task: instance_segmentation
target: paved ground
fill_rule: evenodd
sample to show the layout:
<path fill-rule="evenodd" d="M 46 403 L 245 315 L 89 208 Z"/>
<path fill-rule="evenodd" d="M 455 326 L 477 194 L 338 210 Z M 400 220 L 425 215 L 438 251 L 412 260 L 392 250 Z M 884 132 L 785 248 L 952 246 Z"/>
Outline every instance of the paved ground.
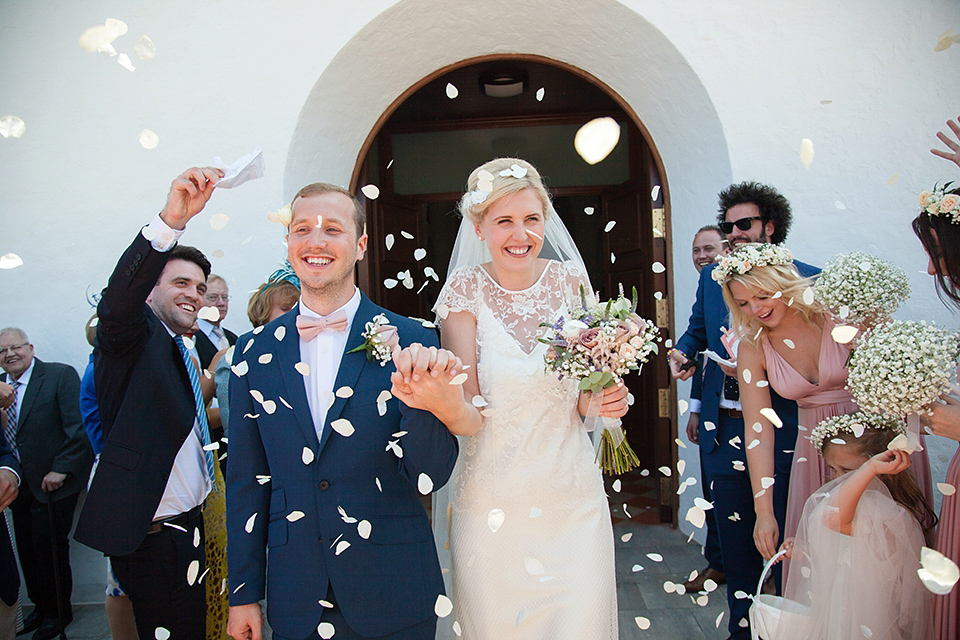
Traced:
<path fill-rule="evenodd" d="M 620 634 L 620 639 L 697 640 L 722 640 L 727 637 L 726 588 L 721 587 L 698 603 L 693 596 L 665 592 L 665 581 L 683 582 L 693 570 L 703 568 L 702 548 L 694 542 L 688 543 L 685 535 L 669 526 L 657 524 L 655 494 L 648 480 L 635 476 L 624 479 L 618 493 L 608 486 L 616 544 L 616 557 Z M 76 640 L 108 640 L 110 635 L 104 612 L 101 576 L 102 556 L 80 545 L 73 544 L 74 571 L 79 576 L 87 576 L 86 581 L 77 581 L 74 592 L 75 602 L 98 603 L 75 605 L 74 621 L 67 629 L 67 637 Z M 636 621 L 639 616 L 650 621 L 649 629 L 641 630 Z M 648 554 L 660 554 L 661 562 L 650 558 Z M 718 628 L 716 622 L 721 612 L 724 616 Z M 20 640 L 30 639 L 30 635 L 23 635 Z"/>

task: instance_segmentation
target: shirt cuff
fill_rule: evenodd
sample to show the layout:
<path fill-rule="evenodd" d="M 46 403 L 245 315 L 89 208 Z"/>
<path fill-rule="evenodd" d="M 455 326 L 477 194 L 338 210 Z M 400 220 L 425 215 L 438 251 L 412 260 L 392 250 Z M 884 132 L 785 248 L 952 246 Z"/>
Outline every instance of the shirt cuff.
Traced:
<path fill-rule="evenodd" d="M 689 411 L 692 413 L 700 413 L 702 404 L 701 400 L 692 398 L 689 401 Z"/>
<path fill-rule="evenodd" d="M 14 474 L 17 478 L 17 485 L 19 488 L 21 481 L 21 479 L 19 475 L 13 468 L 6 466 L 0 466 L 0 470 L 7 470 Z"/>
<path fill-rule="evenodd" d="M 162 252 L 167 252 L 175 245 L 183 234 L 185 230 L 177 230 L 170 227 L 163 221 L 158 213 L 149 224 L 142 228 L 141 233 L 145 239 L 149 240 L 153 249 Z"/>

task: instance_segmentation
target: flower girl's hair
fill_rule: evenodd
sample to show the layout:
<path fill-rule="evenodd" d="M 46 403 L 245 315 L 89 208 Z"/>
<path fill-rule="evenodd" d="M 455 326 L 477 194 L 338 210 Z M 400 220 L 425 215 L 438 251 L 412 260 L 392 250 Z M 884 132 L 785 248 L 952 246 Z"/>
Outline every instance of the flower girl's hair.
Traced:
<path fill-rule="evenodd" d="M 903 472 L 891 475 L 883 474 L 877 476 L 886 486 L 894 500 L 910 512 L 927 533 L 937 526 L 938 518 L 921 491 L 912 472 L 908 469 Z M 890 429 L 866 429 L 859 438 L 849 431 L 841 431 L 822 444 L 824 453 L 829 447 L 848 446 L 854 447 L 858 453 L 868 459 L 887 450 L 888 445 L 899 433 Z M 842 440 L 845 446 L 833 441 L 837 439 Z"/>

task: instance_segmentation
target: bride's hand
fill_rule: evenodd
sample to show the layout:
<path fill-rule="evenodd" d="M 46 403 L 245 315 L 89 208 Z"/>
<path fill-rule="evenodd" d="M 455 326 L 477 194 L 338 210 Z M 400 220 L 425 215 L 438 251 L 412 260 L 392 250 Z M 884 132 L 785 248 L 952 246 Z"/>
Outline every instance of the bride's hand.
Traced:
<path fill-rule="evenodd" d="M 627 402 L 628 391 L 625 385 L 621 382 L 616 385 L 605 388 L 602 393 L 602 402 L 598 415 L 602 417 L 619 418 L 626 414 L 628 407 L 628 400 Z M 588 392 L 581 392 L 578 401 L 578 411 L 582 416 L 586 417 L 593 394 Z"/>
<path fill-rule="evenodd" d="M 394 349 L 393 360 L 397 370 L 391 374 L 391 393 L 409 407 L 429 411 L 446 423 L 463 410 L 464 398 L 461 385 L 450 385 L 451 380 L 459 374 L 462 364 L 459 358 L 450 351 L 433 347 L 425 347 L 416 343 L 404 349 Z"/>

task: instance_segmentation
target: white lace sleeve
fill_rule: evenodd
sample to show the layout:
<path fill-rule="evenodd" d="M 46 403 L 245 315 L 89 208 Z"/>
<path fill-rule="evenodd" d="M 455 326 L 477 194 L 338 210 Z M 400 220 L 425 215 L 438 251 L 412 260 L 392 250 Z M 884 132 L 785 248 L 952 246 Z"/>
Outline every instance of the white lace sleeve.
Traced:
<path fill-rule="evenodd" d="M 451 274 L 445 283 L 432 310 L 436 313 L 439 306 L 444 305 L 452 311 L 467 311 L 476 318 L 480 302 L 480 288 L 478 280 L 480 266 L 465 266 L 458 269 Z M 438 322 L 442 320 L 438 317 Z"/>
<path fill-rule="evenodd" d="M 587 276 L 576 262 L 572 261 L 564 261 L 559 267 L 561 278 L 563 294 L 568 309 L 572 309 L 580 306 L 581 302 L 580 295 L 580 289 L 582 285 L 587 296 L 592 295 L 594 291 Z"/>

